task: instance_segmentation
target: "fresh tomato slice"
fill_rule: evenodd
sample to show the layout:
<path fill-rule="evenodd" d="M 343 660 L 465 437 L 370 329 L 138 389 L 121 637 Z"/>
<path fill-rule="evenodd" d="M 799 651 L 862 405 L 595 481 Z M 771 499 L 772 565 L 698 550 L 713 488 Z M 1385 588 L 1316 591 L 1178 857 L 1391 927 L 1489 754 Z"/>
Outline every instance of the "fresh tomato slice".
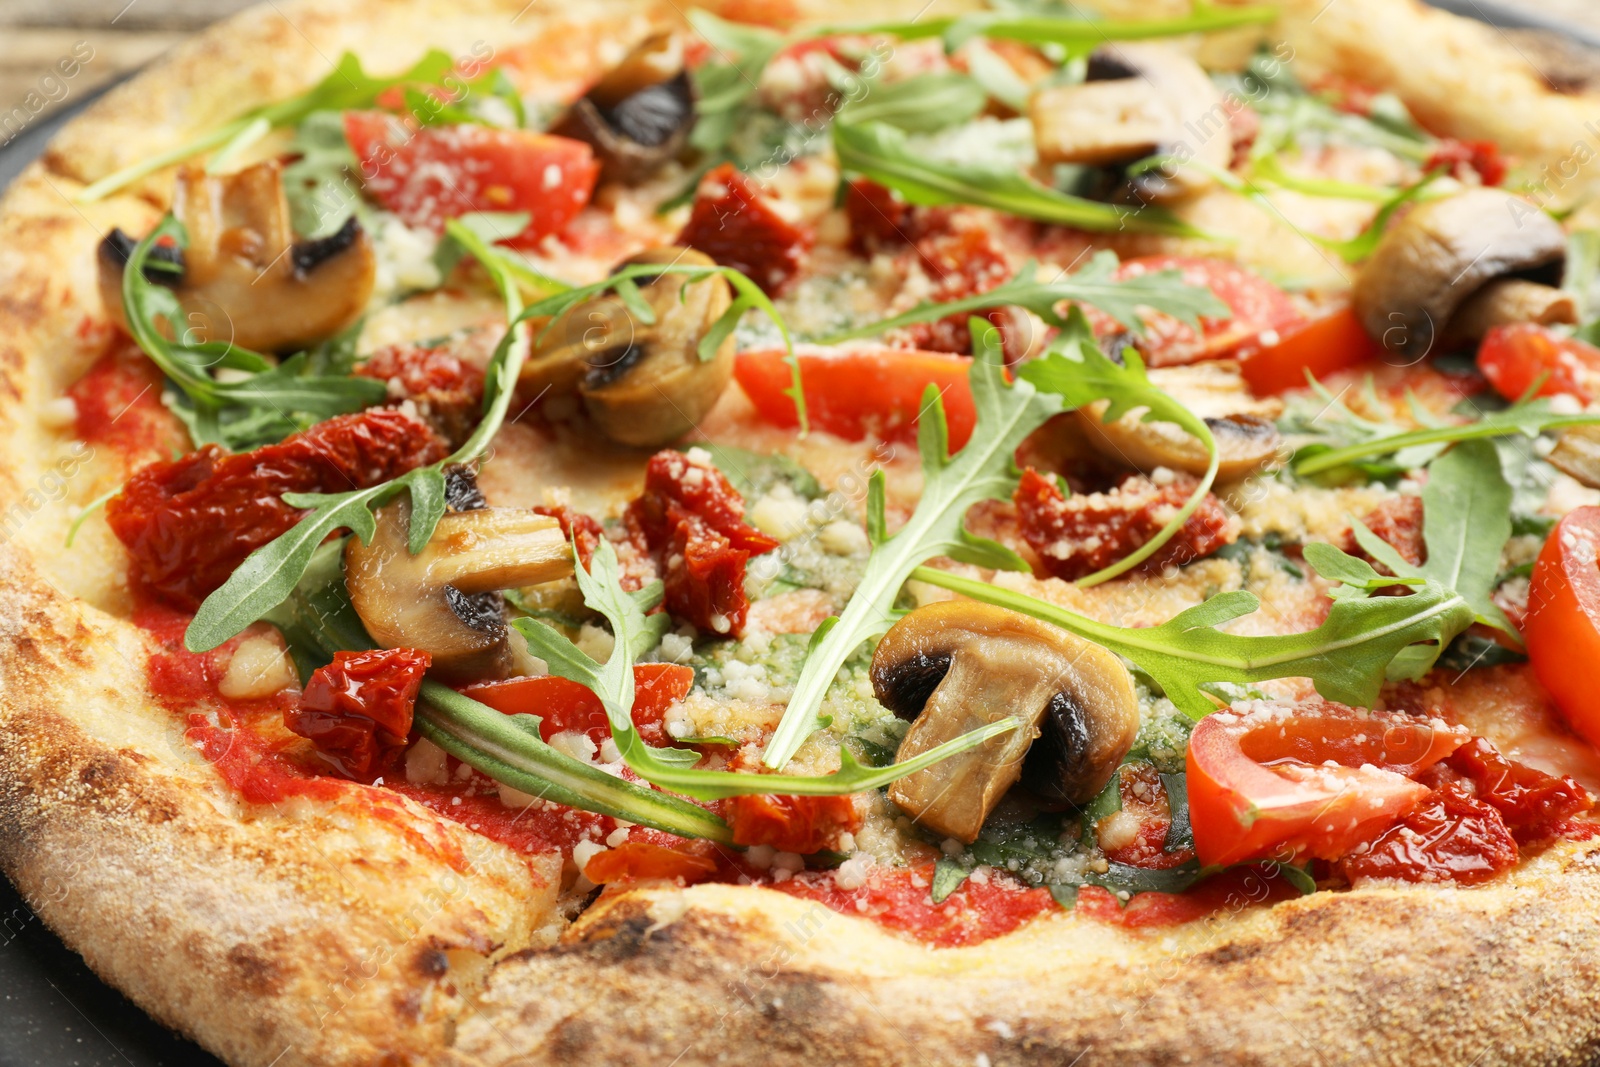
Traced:
<path fill-rule="evenodd" d="M 1571 727 L 1592 744 L 1600 747 L 1600 696 L 1596 695 L 1593 672 L 1600 661 L 1600 541 L 1600 507 L 1588 506 L 1571 510 L 1551 531 L 1533 570 L 1523 633 L 1535 673 Z"/>
<path fill-rule="evenodd" d="M 600 168 L 589 145 L 579 141 L 531 131 L 501 129 L 467 124 L 411 128 L 395 115 L 379 111 L 347 111 L 344 122 L 347 139 L 359 160 L 364 189 L 385 208 L 396 213 L 407 225 L 441 231 L 446 220 L 474 211 L 525 212 L 531 216 L 527 228 L 510 243 L 527 247 L 563 230 L 591 198 Z"/>
<path fill-rule="evenodd" d="M 1339 858 L 1364 841 L 1369 841 L 1416 807 L 1431 790 L 1408 777 L 1446 757 L 1471 737 L 1466 730 L 1433 720 L 1364 712 L 1327 701 L 1292 705 L 1264 703 L 1245 712 L 1220 711 L 1202 719 L 1191 735 L 1187 758 L 1187 784 L 1196 854 L 1204 865 L 1228 864 L 1252 859 Z"/>
<path fill-rule="evenodd" d="M 1305 317 L 1281 289 L 1238 264 L 1223 260 L 1165 255 L 1130 259 L 1119 266 L 1116 276 L 1122 280 L 1166 270 L 1177 270 L 1187 284 L 1207 287 L 1232 310 L 1231 318 L 1201 318 L 1199 333 L 1178 319 L 1162 314 L 1146 314 L 1147 337 L 1138 343 L 1147 363 L 1157 367 L 1227 357 L 1246 344 L 1274 341 L 1273 334 L 1281 334 L 1299 325 Z"/>
<path fill-rule="evenodd" d="M 717 864 L 713 856 L 702 851 L 691 851 L 687 848 L 672 848 L 646 841 L 626 841 L 619 845 L 594 854 L 584 868 L 584 875 L 597 884 L 655 879 L 680 879 L 689 884 L 704 881 L 716 874 Z"/>
<path fill-rule="evenodd" d="M 1543 377 L 1536 391 L 1537 396 L 1570 395 L 1586 403 L 1600 397 L 1600 349 L 1575 338 L 1563 337 L 1533 322 L 1493 327 L 1481 341 L 1477 359 L 1478 368 L 1496 391 L 1509 400 L 1520 399 Z"/>
<path fill-rule="evenodd" d="M 874 434 L 888 440 L 914 440 L 926 387 L 933 383 L 942 395 L 952 451 L 963 446 L 970 437 L 976 416 L 968 379 L 971 358 L 949 354 L 871 346 L 839 350 L 797 350 L 809 419 L 814 428 L 855 441 Z M 786 428 L 799 425 L 794 402 L 786 392 L 791 387 L 791 369 L 782 350 L 758 350 L 739 353 L 734 376 L 766 422 Z"/>
<path fill-rule="evenodd" d="M 1330 314 L 1315 318 L 1281 332 L 1276 343 L 1240 352 L 1242 376 L 1257 395 L 1277 394 L 1288 390 L 1307 387 L 1306 373 L 1321 379 L 1336 371 L 1359 365 L 1380 356 L 1383 350 L 1367 333 L 1351 309 L 1347 306 Z"/>
<path fill-rule="evenodd" d="M 584 732 L 598 749 L 611 735 L 602 701 L 587 687 L 553 674 L 477 684 L 462 689 L 463 694 L 505 714 L 533 714 L 541 717 L 540 733 L 545 742 L 558 733 L 570 731 Z M 683 665 L 659 664 L 638 664 L 633 668 L 636 689 L 632 717 L 642 739 L 653 746 L 671 742 L 662 725 L 667 709 L 688 693 L 693 684 L 693 670 Z"/>

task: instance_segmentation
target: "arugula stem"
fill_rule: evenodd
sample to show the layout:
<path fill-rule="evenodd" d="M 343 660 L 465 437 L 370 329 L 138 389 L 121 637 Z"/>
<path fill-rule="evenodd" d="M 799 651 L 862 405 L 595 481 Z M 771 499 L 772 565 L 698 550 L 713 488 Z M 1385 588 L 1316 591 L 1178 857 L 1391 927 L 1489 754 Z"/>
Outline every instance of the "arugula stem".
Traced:
<path fill-rule="evenodd" d="M 909 40 L 938 37 L 969 23 L 980 36 L 1036 43 L 1095 46 L 1107 40 L 1142 40 L 1274 22 L 1280 13 L 1276 6 L 1220 7 L 1197 3 L 1190 15 L 1173 18 L 1135 21 L 1081 19 L 1057 16 L 1006 17 L 1001 15 L 951 16 L 913 22 L 884 22 L 828 26 L 816 32 L 820 35 L 881 33 Z"/>
<path fill-rule="evenodd" d="M 1220 466 L 1220 452 L 1209 429 L 1202 420 L 1194 419 L 1181 425 L 1203 443 L 1209 454 L 1208 468 L 1183 507 L 1154 536 L 1138 549 L 1109 566 L 1077 580 L 1074 584 L 1085 588 L 1095 586 L 1129 571 L 1151 557 L 1179 532 L 1208 494 L 1213 485 Z"/>
<path fill-rule="evenodd" d="M 497 781 L 548 801 L 629 820 L 672 834 L 731 843 L 731 832 L 720 817 L 680 797 L 638 785 L 556 751 L 514 720 L 438 682 L 424 680 L 414 720 L 425 738 Z"/>
<path fill-rule="evenodd" d="M 81 204 L 96 202 L 109 194 L 174 164 L 180 163 L 192 156 L 227 143 L 253 123 L 253 119 L 241 118 L 190 141 L 121 169 L 91 184 L 78 192 L 73 200 Z"/>
<path fill-rule="evenodd" d="M 1328 450 L 1295 462 L 1295 472 L 1308 475 L 1324 472 L 1364 458 L 1392 453 L 1416 446 L 1500 437 L 1526 432 L 1523 428 L 1504 422 L 1480 422 L 1454 426 L 1432 427 L 1374 439 Z M 1578 414 L 1569 416 L 1555 416 L 1540 422 L 1541 429 L 1548 430 L 1600 424 L 1600 414 Z"/>

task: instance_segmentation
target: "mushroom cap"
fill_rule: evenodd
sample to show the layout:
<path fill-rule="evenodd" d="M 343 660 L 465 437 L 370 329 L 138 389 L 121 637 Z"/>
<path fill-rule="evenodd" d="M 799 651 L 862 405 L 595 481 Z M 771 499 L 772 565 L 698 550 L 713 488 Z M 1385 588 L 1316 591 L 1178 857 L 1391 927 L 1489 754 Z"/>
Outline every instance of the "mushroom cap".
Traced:
<path fill-rule="evenodd" d="M 890 789 L 890 799 L 935 832 L 971 842 L 994 806 L 1023 773 L 1024 759 L 1042 732 L 1048 739 L 1030 771 L 1034 787 L 1049 798 L 1078 804 L 1097 794 L 1133 743 L 1140 722 L 1132 679 L 1120 660 L 1107 650 L 1050 625 L 1007 609 L 956 599 L 918 607 L 889 630 L 875 652 L 870 673 L 878 699 L 897 716 L 915 719 L 897 755 L 905 760 L 957 736 L 1009 716 L 1020 717 L 1023 726 L 897 781 Z"/>
<path fill-rule="evenodd" d="M 1559 281 L 1566 254 L 1566 237 L 1559 224 L 1527 200 L 1495 188 L 1479 187 L 1419 204 L 1387 231 L 1358 276 L 1353 291 L 1353 307 L 1365 330 L 1389 352 L 1415 360 L 1423 357 L 1446 332 L 1459 306 L 1491 280 L 1514 275 L 1540 281 Z"/>
<path fill-rule="evenodd" d="M 588 143 L 595 148 L 606 180 L 627 182 L 642 179 L 682 153 L 697 117 L 693 84 L 684 68 L 682 41 L 676 34 L 664 30 L 646 38 L 569 109 L 551 132 Z"/>
<path fill-rule="evenodd" d="M 172 210 L 187 230 L 188 244 L 179 257 L 157 250 L 151 258 L 177 260 L 183 269 L 181 276 L 160 279 L 172 287 L 184 312 L 184 327 L 204 340 L 227 341 L 260 352 L 280 352 L 304 348 L 336 334 L 359 318 L 372 294 L 377 259 L 370 240 L 354 215 L 337 231 L 325 237 L 295 242 L 279 162 L 270 160 L 231 174 L 209 175 L 196 165 L 179 169 Z M 99 288 L 109 315 L 125 327 L 121 290 L 123 268 L 133 246 L 116 230 L 102 242 L 99 258 Z"/>
<path fill-rule="evenodd" d="M 1283 402 L 1275 397 L 1256 398 L 1242 378 L 1238 362 L 1218 360 L 1149 371 L 1151 381 L 1205 421 L 1216 442 L 1219 455 L 1218 479 L 1227 483 L 1280 460 L 1282 441 L 1274 420 L 1282 413 Z M 1161 466 L 1201 476 L 1208 469 L 1208 454 L 1202 442 L 1174 423 L 1143 420 L 1143 410 L 1133 411 L 1110 423 L 1101 422 L 1109 403 L 1101 400 L 1074 413 L 1089 443 L 1106 459 L 1147 472 Z"/>
<path fill-rule="evenodd" d="M 381 646 L 417 648 L 431 653 L 435 671 L 448 678 L 477 679 L 504 677 L 512 660 L 498 590 L 560 579 L 573 573 L 571 550 L 556 519 L 520 509 L 480 508 L 444 514 L 427 546 L 414 556 L 408 547 L 411 501 L 405 496 L 376 511 L 376 533 L 368 544 L 352 536 L 345 549 L 345 576 L 352 603 L 371 637 Z"/>
<path fill-rule="evenodd" d="M 641 322 L 616 295 L 602 296 L 574 307 L 551 324 L 546 339 L 531 356 L 522 374 L 525 388 L 576 389 L 590 417 L 609 438 L 623 444 L 656 448 L 671 442 L 697 425 L 716 403 L 732 377 L 736 341 L 730 334 L 707 361 L 700 358 L 698 347 L 703 336 L 732 303 L 731 287 L 720 275 L 689 281 L 681 274 L 664 273 L 638 286 L 654 314 L 654 323 Z M 673 246 L 644 251 L 621 264 L 673 264 L 714 267 L 712 259 L 697 251 Z"/>

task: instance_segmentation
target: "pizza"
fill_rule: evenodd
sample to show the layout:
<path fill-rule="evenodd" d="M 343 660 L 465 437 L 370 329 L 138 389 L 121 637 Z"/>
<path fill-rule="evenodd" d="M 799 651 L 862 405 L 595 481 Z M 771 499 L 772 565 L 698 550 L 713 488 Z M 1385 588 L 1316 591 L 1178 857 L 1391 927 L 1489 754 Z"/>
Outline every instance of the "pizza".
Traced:
<path fill-rule="evenodd" d="M 63 940 L 155 1017 L 233 1064 L 834 1063 L 1581 1063 L 1600 1042 L 1592 985 L 1600 954 L 1600 711 L 1590 675 L 1600 658 L 1600 238 L 1592 196 L 1594 92 L 1541 71 L 1495 30 L 1398 0 L 969 6 L 738 0 L 696 10 L 622 0 L 576 5 L 285 2 L 255 8 L 190 41 L 71 123 L 0 204 L 0 571 L 0 867 Z"/>

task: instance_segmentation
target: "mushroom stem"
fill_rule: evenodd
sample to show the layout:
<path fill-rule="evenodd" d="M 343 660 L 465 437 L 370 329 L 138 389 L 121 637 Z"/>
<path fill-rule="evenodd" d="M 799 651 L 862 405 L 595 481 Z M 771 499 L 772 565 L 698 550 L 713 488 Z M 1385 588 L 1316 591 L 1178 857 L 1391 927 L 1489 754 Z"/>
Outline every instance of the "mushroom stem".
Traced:
<path fill-rule="evenodd" d="M 1460 306 L 1451 322 L 1448 337 L 1449 341 L 1477 341 L 1495 326 L 1517 323 L 1533 323 L 1541 325 L 1573 324 L 1578 321 L 1577 304 L 1572 294 L 1556 287 L 1518 278 L 1507 278 L 1489 282 Z"/>
<path fill-rule="evenodd" d="M 514 509 L 485 509 L 444 515 L 440 521 L 429 547 L 443 546 L 444 554 L 430 571 L 430 576 L 469 595 L 555 581 L 572 573 L 571 551 L 561 533 L 556 519 Z"/>

